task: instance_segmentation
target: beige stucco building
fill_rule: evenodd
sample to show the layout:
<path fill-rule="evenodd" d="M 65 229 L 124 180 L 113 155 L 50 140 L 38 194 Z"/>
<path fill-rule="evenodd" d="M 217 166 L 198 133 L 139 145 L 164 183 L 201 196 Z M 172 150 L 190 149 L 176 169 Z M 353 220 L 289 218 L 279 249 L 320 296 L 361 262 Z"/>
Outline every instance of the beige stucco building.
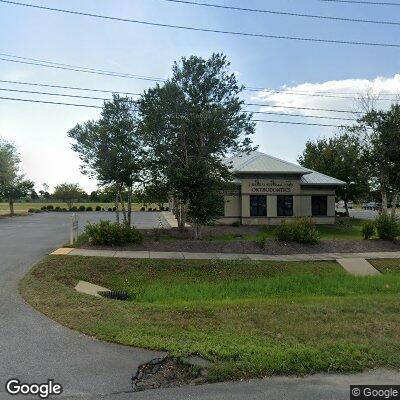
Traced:
<path fill-rule="evenodd" d="M 300 217 L 310 217 L 318 224 L 330 224 L 335 222 L 335 190 L 346 183 L 339 180 L 268 155 L 255 151 L 250 153 L 230 158 L 225 161 L 235 175 L 234 188 L 224 195 L 224 216 L 219 222 L 225 224 L 230 224 L 238 222 L 244 225 L 270 224 L 274 225 L 279 224 L 284 220 Z"/>

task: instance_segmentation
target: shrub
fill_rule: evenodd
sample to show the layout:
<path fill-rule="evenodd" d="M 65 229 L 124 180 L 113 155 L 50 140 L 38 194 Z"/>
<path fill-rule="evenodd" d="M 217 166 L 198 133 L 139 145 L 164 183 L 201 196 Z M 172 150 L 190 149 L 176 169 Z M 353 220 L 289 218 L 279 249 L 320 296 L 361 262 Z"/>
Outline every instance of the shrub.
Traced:
<path fill-rule="evenodd" d="M 67 208 L 62 208 L 61 211 L 63 212 L 67 212 L 68 211 Z"/>
<path fill-rule="evenodd" d="M 312 220 L 308 218 L 299 218 L 289 222 L 283 221 L 282 224 L 275 229 L 274 234 L 276 240 L 283 241 L 303 243 L 314 244 L 319 242 L 320 238 L 320 234 L 318 230 Z"/>
<path fill-rule="evenodd" d="M 28 208 L 28 213 L 36 213 L 36 209 L 32 208 L 30 208 L 29 210 Z"/>
<path fill-rule="evenodd" d="M 75 211 L 79 211 L 78 210 L 76 206 L 72 206 L 70 209 L 70 211 L 77 212 Z"/>
<path fill-rule="evenodd" d="M 49 211 L 54 209 L 54 206 L 52 205 L 47 205 L 46 209 L 49 210 Z"/>
<path fill-rule="evenodd" d="M 141 211 L 145 211 L 145 207 L 142 206 L 141 209 Z"/>
<path fill-rule="evenodd" d="M 95 211 L 101 211 L 101 206 L 97 205 L 95 208 Z"/>
<path fill-rule="evenodd" d="M 82 205 L 78 207 L 78 211 L 81 212 L 85 211 L 86 210 L 85 206 Z"/>
<path fill-rule="evenodd" d="M 235 227 L 240 227 L 240 222 L 238 221 L 236 221 L 232 223 L 232 226 Z"/>
<path fill-rule="evenodd" d="M 138 231 L 135 228 L 120 224 L 102 220 L 99 223 L 89 224 L 85 226 L 85 234 L 88 236 L 90 243 L 97 245 L 123 245 L 127 243 L 141 243 L 143 239 L 142 234 Z"/>
<path fill-rule="evenodd" d="M 166 206 L 165 211 L 169 211 L 169 207 L 167 207 Z"/>
<path fill-rule="evenodd" d="M 363 238 L 366 240 L 370 239 L 375 233 L 375 223 L 372 221 L 364 221 L 362 225 L 362 229 L 361 230 Z"/>
<path fill-rule="evenodd" d="M 89 207 L 86 207 L 86 211 L 93 211 L 93 208 L 91 206 L 87 206 Z"/>
<path fill-rule="evenodd" d="M 107 210 L 110 212 L 114 210 L 110 207 L 109 206 Z"/>
<path fill-rule="evenodd" d="M 46 206 L 42 206 L 41 209 L 43 211 L 47 210 L 47 207 Z"/>
<path fill-rule="evenodd" d="M 150 207 L 149 206 L 148 211 L 152 211 L 152 208 Z"/>
<path fill-rule="evenodd" d="M 60 206 L 56 206 L 55 209 L 55 211 L 59 211 L 57 212 L 61 211 L 61 207 Z"/>
<path fill-rule="evenodd" d="M 376 218 L 375 223 L 376 228 L 379 238 L 385 240 L 393 240 L 400 234 L 400 230 L 399 223 L 397 219 L 385 214 L 381 214 Z"/>

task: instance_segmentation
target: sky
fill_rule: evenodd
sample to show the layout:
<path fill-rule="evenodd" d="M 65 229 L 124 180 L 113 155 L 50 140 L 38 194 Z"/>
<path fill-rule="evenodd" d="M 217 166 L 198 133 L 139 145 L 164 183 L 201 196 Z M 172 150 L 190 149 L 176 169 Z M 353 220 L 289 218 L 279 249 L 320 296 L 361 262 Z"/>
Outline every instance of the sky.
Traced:
<path fill-rule="evenodd" d="M 301 116 L 254 115 L 258 119 L 339 125 L 347 122 L 342 120 L 303 117 L 308 114 L 321 117 L 353 118 L 354 114 L 289 109 L 285 107 L 301 107 L 359 110 L 358 96 L 369 90 L 381 95 L 377 105 L 383 109 L 391 103 L 383 98 L 392 98 L 400 92 L 400 47 L 356 46 L 338 44 L 238 36 L 181 30 L 64 14 L 0 3 L 0 53 L 73 65 L 145 76 L 170 77 L 173 62 L 193 54 L 208 58 L 214 51 L 226 54 L 240 82 L 246 86 L 265 89 L 257 92 L 242 92 L 244 101 L 267 104 L 263 107 L 247 107 L 255 111 L 291 112 Z M 152 22 L 199 27 L 220 30 L 367 42 L 399 43 L 400 25 L 370 24 L 236 11 L 169 2 L 164 0 L 39 0 L 25 0 L 32 4 Z M 99 117 L 100 109 L 24 102 L 0 99 L 0 137 L 14 141 L 21 154 L 23 169 L 27 177 L 35 181 L 37 192 L 45 182 L 52 188 L 60 182 L 76 182 L 89 192 L 96 189 L 98 182 L 80 174 L 80 160 L 72 149 L 67 133 L 75 124 Z M 121 77 L 98 75 L 0 60 L 0 80 L 132 92 L 140 92 L 152 86 L 153 82 Z M 400 21 L 400 6 L 379 6 L 310 0 L 201 0 L 213 4 L 349 18 Z M 334 135 L 339 128 L 317 126 L 258 123 L 253 140 L 263 152 L 295 163 L 307 140 Z M 108 94 L 0 82 L 0 97 L 8 97 L 101 106 L 103 100 L 97 100 L 14 92 L 9 89 L 104 97 Z"/>

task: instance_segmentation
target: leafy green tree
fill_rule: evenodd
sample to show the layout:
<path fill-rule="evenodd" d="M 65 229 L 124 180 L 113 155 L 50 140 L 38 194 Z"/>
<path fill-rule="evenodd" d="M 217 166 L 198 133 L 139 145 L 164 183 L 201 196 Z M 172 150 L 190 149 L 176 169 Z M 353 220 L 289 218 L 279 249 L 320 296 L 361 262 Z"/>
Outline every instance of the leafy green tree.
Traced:
<path fill-rule="evenodd" d="M 116 203 L 121 202 L 125 223 L 131 225 L 132 194 L 134 185 L 140 183 L 143 170 L 144 148 L 137 130 L 138 123 L 135 114 L 135 103 L 130 97 L 122 97 L 114 94 L 112 101 L 105 101 L 100 119 L 96 121 L 89 121 L 83 124 L 78 124 L 68 132 L 68 136 L 75 140 L 72 147 L 79 155 L 82 162 L 81 169 L 83 173 L 98 179 L 102 185 L 113 185 L 117 188 Z M 127 214 L 123 195 L 126 191 Z M 117 207 L 117 221 L 119 215 Z"/>
<path fill-rule="evenodd" d="M 388 193 L 392 191 L 392 216 L 394 216 L 400 188 L 400 104 L 392 104 L 388 110 L 384 111 L 377 111 L 372 109 L 367 112 L 359 119 L 358 124 L 352 129 L 360 134 L 364 142 L 363 148 L 366 162 L 370 175 L 374 177 L 381 192 L 383 213 L 387 214 Z"/>
<path fill-rule="evenodd" d="M 193 56 L 181 59 L 180 63 L 173 64 L 173 77 L 164 83 L 146 91 L 138 102 L 138 106 L 141 118 L 140 130 L 144 138 L 150 160 L 149 167 L 156 177 L 161 179 L 169 190 L 169 194 L 175 199 L 179 227 L 183 230 L 188 212 L 194 224 L 196 235 L 199 236 L 201 223 L 215 219 L 215 214 L 209 206 L 208 200 L 199 202 L 198 193 L 210 190 L 204 186 L 204 180 L 219 186 L 233 178 L 228 168 L 221 160 L 229 154 L 241 151 L 248 151 L 252 150 L 250 135 L 254 133 L 254 125 L 251 114 L 243 111 L 244 102 L 238 97 L 243 88 L 239 85 L 235 75 L 229 72 L 230 63 L 223 54 L 214 54 L 209 59 Z M 204 179 L 194 179 L 198 171 L 202 171 Z"/>
<path fill-rule="evenodd" d="M 365 163 L 363 158 L 362 145 L 361 141 L 359 137 L 350 133 L 342 133 L 331 137 L 318 139 L 314 141 L 310 140 L 306 142 L 306 146 L 303 152 L 297 160 L 303 166 L 346 182 L 346 185 L 337 189 L 337 193 L 344 202 L 347 216 L 348 214 L 348 201 L 358 198 L 368 192 L 369 188 L 368 173 L 365 167 Z"/>
<path fill-rule="evenodd" d="M 0 196 L 6 199 L 9 205 L 10 211 L 10 215 L 14 215 L 14 204 L 16 200 L 29 194 L 32 193 L 35 184 L 31 181 L 24 179 L 24 175 L 20 173 L 20 158 L 17 149 L 13 143 L 0 139 Z"/>
<path fill-rule="evenodd" d="M 83 197 L 85 193 L 81 187 L 76 183 L 62 183 L 54 187 L 54 191 L 52 197 L 57 200 L 59 200 L 66 203 L 69 209 L 71 209 L 74 203 L 79 201 Z"/>

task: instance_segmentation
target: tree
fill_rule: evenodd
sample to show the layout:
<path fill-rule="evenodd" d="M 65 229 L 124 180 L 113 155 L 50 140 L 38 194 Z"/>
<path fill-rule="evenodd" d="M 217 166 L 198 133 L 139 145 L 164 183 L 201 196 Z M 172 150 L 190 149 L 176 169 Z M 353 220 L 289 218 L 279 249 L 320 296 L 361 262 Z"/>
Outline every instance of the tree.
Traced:
<path fill-rule="evenodd" d="M 368 176 L 362 154 L 362 144 L 359 137 L 350 133 L 342 133 L 329 138 L 324 138 L 306 142 L 306 146 L 298 161 L 302 166 L 333 177 L 340 180 L 344 181 L 346 185 L 337 189 L 337 194 L 343 199 L 345 206 L 346 214 L 349 215 L 348 208 L 348 201 L 364 194 L 368 191 L 369 187 Z"/>
<path fill-rule="evenodd" d="M 377 111 L 373 108 L 369 110 L 358 120 L 358 124 L 352 129 L 359 134 L 364 144 L 363 149 L 370 176 L 374 177 L 380 190 L 382 198 L 382 207 L 383 213 L 387 214 L 388 193 L 392 191 L 392 215 L 394 218 L 400 187 L 400 104 L 392 104 L 388 111 Z"/>
<path fill-rule="evenodd" d="M 81 167 L 82 172 L 98 179 L 102 185 L 110 185 L 116 187 L 116 205 L 121 204 L 125 223 L 131 226 L 132 195 L 134 186 L 141 182 L 141 175 L 143 170 L 144 148 L 140 136 L 137 131 L 138 122 L 135 113 L 135 103 L 131 98 L 113 95 L 113 100 L 105 101 L 100 119 L 96 121 L 88 121 L 82 125 L 78 124 L 68 132 L 68 136 L 74 139 L 73 150 L 77 152 L 82 162 Z M 126 213 L 124 194 L 126 192 L 127 209 Z M 116 207 L 117 222 L 119 218 L 118 207 Z"/>
<path fill-rule="evenodd" d="M 24 175 L 20 173 L 20 158 L 17 149 L 13 143 L 6 141 L 0 139 L 0 196 L 6 199 L 9 205 L 10 211 L 10 215 L 14 215 L 14 204 L 16 200 L 27 195 L 33 191 L 34 183 L 31 181 L 24 179 Z"/>
<path fill-rule="evenodd" d="M 61 201 L 66 203 L 70 210 L 73 206 L 74 202 L 78 202 L 85 192 L 80 188 L 79 184 L 75 183 L 62 183 L 54 187 L 53 198 Z"/>
<path fill-rule="evenodd" d="M 154 176 L 163 182 L 174 199 L 179 227 L 183 230 L 187 216 L 193 221 L 195 235 L 200 237 L 200 225 L 211 221 L 216 218 L 214 211 L 210 206 L 221 195 L 219 190 L 210 190 L 206 185 L 212 182 L 212 189 L 232 179 L 229 169 L 221 160 L 231 153 L 252 150 L 250 136 L 254 131 L 255 126 L 252 120 L 252 114 L 243 111 L 244 102 L 238 97 L 243 88 L 239 85 L 234 74 L 228 72 L 230 64 L 223 54 L 213 54 L 211 58 L 206 60 L 196 56 L 181 59 L 181 63 L 175 63 L 173 67 L 173 77 L 164 83 L 146 91 L 138 102 L 138 106 L 141 118 L 140 129 L 148 150 L 149 168 Z M 207 199 L 200 201 L 199 194 L 208 191 Z"/>

